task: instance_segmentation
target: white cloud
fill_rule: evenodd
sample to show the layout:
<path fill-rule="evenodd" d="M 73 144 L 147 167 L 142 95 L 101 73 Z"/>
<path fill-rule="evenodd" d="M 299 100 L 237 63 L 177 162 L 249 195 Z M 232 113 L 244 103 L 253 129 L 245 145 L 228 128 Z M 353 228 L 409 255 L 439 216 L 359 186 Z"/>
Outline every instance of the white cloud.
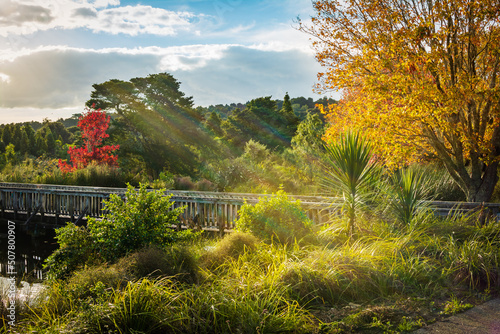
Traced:
<path fill-rule="evenodd" d="M 0 25 L 8 27 L 18 27 L 26 23 L 31 23 L 46 24 L 50 22 L 54 19 L 51 15 L 50 9 L 39 5 L 31 4 L 24 4 L 9 0 L 3 0 L 2 6 L 0 6 Z"/>
<path fill-rule="evenodd" d="M 127 80 L 136 76 L 142 76 L 157 72 L 160 58 L 153 53 L 145 53 L 138 50 L 136 54 L 114 51 L 103 51 L 62 48 L 41 48 L 30 54 L 23 54 L 10 61 L 0 62 L 0 72 L 10 76 L 10 82 L 0 82 L 0 107 L 9 108 L 22 107 L 59 108 L 71 106 L 84 102 L 89 96 L 92 84 L 106 81 L 113 78 Z"/>
<path fill-rule="evenodd" d="M 43 119 L 47 118 L 51 120 L 56 120 L 60 118 L 67 118 L 77 113 L 81 113 L 85 110 L 82 105 L 71 108 L 59 108 L 53 109 L 49 108 L 45 109 L 35 108 L 0 108 L 0 124 L 16 123 L 20 122 L 39 121 L 43 121 Z"/>
<path fill-rule="evenodd" d="M 231 45 L 189 45 L 191 46 L 171 47 L 163 49 L 157 54 L 161 54 L 161 60 L 159 64 L 159 69 L 162 71 L 176 71 L 180 70 L 189 71 L 206 66 L 208 61 L 213 60 L 219 60 L 223 57 L 224 53 Z"/>
<path fill-rule="evenodd" d="M 91 50 L 57 47 L 45 47 L 29 52 L 25 51 L 0 61 L 0 124 L 11 118 L 13 112 L 19 113 L 26 109 L 26 115 L 34 119 L 40 119 L 51 116 L 46 114 L 49 109 L 59 117 L 68 108 L 83 108 L 84 102 L 89 99 L 93 84 L 113 79 L 128 80 L 135 77 L 144 77 L 150 74 L 166 71 L 170 73 L 181 82 L 181 89 L 189 96 L 193 96 L 196 105 L 204 105 L 237 102 L 244 102 L 257 97 L 271 95 L 275 98 L 282 99 L 286 91 L 292 96 L 313 96 L 312 88 L 316 80 L 316 73 L 321 69 L 310 53 L 296 50 L 280 51 L 263 51 L 258 49 L 235 45 L 192 45 L 163 48 L 157 47 L 126 49 L 117 48 L 113 49 Z M 39 118 L 35 118 L 34 108 L 40 108 Z M 66 117 L 71 116 L 72 112 L 67 111 Z"/>
<path fill-rule="evenodd" d="M 138 5 L 136 6 L 128 6 L 101 10 L 97 12 L 95 17 L 91 18 L 89 22 L 85 20 L 84 26 L 96 32 L 105 32 L 113 34 L 123 33 L 133 36 L 140 34 L 169 35 L 175 35 L 178 31 L 187 30 L 191 27 L 191 20 L 197 17 L 193 14 L 188 12 L 174 12 L 163 9 L 146 6 Z"/>
<path fill-rule="evenodd" d="M 232 46 L 226 50 L 221 58 L 208 60 L 205 66 L 194 71 L 176 71 L 172 74 L 183 83 L 185 94 L 194 96 L 194 102 L 198 105 L 203 105 L 238 102 L 245 102 L 257 97 L 266 96 L 272 96 L 277 99 L 283 99 L 285 93 L 289 92 L 290 96 L 313 96 L 312 88 L 316 81 L 316 74 L 319 69 L 319 65 L 310 54 L 295 50 L 285 51 L 263 51 L 240 46 Z"/>
<path fill-rule="evenodd" d="M 259 50 L 274 51 L 281 51 L 300 50 L 303 52 L 313 53 L 311 46 L 310 36 L 296 29 L 298 27 L 286 24 L 281 24 L 271 29 L 267 29 L 256 32 L 249 38 L 248 42 L 252 43 L 251 47 Z"/>
<path fill-rule="evenodd" d="M 139 34 L 174 35 L 181 31 L 188 30 L 199 21 L 205 19 L 205 15 L 196 15 L 187 11 L 177 12 L 141 5 L 117 7 L 111 7 L 119 5 L 119 1 L 103 0 L 90 1 L 86 0 L 65 0 L 49 1 L 43 4 L 17 0 L 1 0 L 4 2 L 0 8 L 0 36 L 19 35 L 27 35 L 41 30 L 86 28 L 95 32 L 103 32 L 113 34 L 125 34 L 134 36 Z"/>
<path fill-rule="evenodd" d="M 7 75 L 3 73 L 0 73 L 0 81 L 2 81 L 6 83 L 10 83 L 10 76 Z"/>

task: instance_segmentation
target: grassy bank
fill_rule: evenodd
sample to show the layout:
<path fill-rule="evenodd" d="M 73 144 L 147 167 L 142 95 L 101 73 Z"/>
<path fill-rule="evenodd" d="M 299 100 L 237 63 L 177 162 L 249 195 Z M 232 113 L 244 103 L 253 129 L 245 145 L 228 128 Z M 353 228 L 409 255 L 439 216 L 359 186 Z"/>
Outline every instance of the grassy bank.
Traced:
<path fill-rule="evenodd" d="M 161 248 L 149 247 L 123 257 L 113 264 L 101 264 L 79 269 L 66 279 L 47 281 L 45 291 L 31 307 L 19 305 L 16 331 L 22 333 L 258 333 L 288 332 L 293 333 L 375 333 L 408 331 L 488 299 L 499 292 L 500 223 L 492 223 L 487 226 L 476 225 L 474 217 L 442 220 L 429 215 L 422 215 L 418 222 L 407 228 L 396 229 L 379 219 L 359 221 L 360 231 L 356 238 L 347 238 L 345 220 L 335 220 L 303 239 L 288 243 L 265 242 L 247 233 L 237 232 L 220 239 L 201 239 L 184 244 L 176 244 Z M 10 328 L 4 323 L 3 332 Z"/>

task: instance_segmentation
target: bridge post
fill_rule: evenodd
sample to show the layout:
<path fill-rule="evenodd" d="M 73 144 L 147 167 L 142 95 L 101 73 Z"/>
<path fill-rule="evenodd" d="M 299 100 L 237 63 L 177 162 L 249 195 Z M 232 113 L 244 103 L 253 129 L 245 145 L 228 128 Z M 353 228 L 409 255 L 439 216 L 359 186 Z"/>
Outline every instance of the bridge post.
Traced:
<path fill-rule="evenodd" d="M 58 196 L 54 198 L 55 212 L 55 224 L 57 225 L 59 224 L 59 220 L 60 212 L 62 205 L 62 198 L 59 196 Z"/>
<path fill-rule="evenodd" d="M 26 202 L 26 207 L 27 217 L 28 219 L 31 215 L 32 209 L 33 209 L 32 204 L 32 193 L 27 193 L 26 196 L 27 197 Z"/>
<path fill-rule="evenodd" d="M 226 210 L 226 204 L 216 202 L 216 206 L 217 222 L 219 230 L 219 233 L 222 237 L 225 233 L 226 223 L 227 216 L 226 215 L 225 208 Z"/>
<path fill-rule="evenodd" d="M 5 199 L 5 195 L 4 191 L 0 191 L 1 208 L 1 214 L 2 218 L 4 218 L 5 210 L 5 206 L 6 204 Z"/>
<path fill-rule="evenodd" d="M 40 210 L 41 221 L 44 222 L 45 213 L 46 207 L 46 197 L 48 194 L 44 192 L 43 191 L 40 195 L 40 201 L 41 205 Z"/>
<path fill-rule="evenodd" d="M 13 195 L 13 200 L 14 218 L 16 220 L 18 220 L 18 204 L 19 194 L 18 192 L 14 192 Z"/>
<path fill-rule="evenodd" d="M 73 223 L 74 221 L 74 199 L 72 195 L 69 195 L 69 205 L 68 210 L 70 217 L 71 222 Z"/>

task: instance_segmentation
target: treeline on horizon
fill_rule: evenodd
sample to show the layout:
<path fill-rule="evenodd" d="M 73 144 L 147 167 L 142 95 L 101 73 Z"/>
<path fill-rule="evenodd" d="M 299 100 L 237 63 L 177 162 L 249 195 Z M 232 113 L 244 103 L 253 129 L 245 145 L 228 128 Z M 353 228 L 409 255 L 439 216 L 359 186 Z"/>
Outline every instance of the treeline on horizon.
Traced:
<path fill-rule="evenodd" d="M 316 179 L 319 166 L 316 162 L 323 147 L 321 138 L 325 129 L 325 119 L 316 105 L 327 105 L 337 102 L 326 97 L 316 100 L 304 97 L 291 97 L 287 94 L 282 99 L 274 99 L 270 96 L 256 98 L 244 103 L 221 104 L 204 107 L 194 107 L 192 96 L 187 98 L 179 88 L 180 83 L 168 73 L 160 73 L 141 78 L 134 78 L 128 81 L 112 80 L 99 84 L 94 84 L 90 99 L 86 103 L 86 107 L 104 110 L 112 117 L 105 145 L 121 145 L 117 153 L 119 166 L 118 170 L 102 166 L 89 166 L 76 177 L 62 173 L 57 166 L 58 159 L 69 160 L 68 148 L 72 146 L 80 147 L 83 143 L 78 125 L 79 113 L 65 119 L 5 124 L 0 126 L 0 179 L 5 182 L 51 183 L 102 186 L 125 186 L 127 182 L 136 186 L 141 182 L 148 182 L 157 187 L 219 191 L 274 192 L 281 188 L 290 193 L 316 193 Z"/>

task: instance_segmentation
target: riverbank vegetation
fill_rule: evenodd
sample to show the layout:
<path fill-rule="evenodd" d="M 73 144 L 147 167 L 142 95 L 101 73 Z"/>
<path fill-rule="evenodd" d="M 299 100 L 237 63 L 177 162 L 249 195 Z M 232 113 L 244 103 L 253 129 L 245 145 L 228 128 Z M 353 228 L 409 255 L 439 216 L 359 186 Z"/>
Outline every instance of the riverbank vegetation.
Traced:
<path fill-rule="evenodd" d="M 473 216 L 443 220 L 430 215 L 423 215 L 410 226 L 395 228 L 387 221 L 375 217 L 357 222 L 362 230 L 355 240 L 346 238 L 346 222 L 335 220 L 303 239 L 283 244 L 276 241 L 265 242 L 249 233 L 235 232 L 220 239 L 199 239 L 195 241 L 143 248 L 113 262 L 82 266 L 63 280 L 52 280 L 30 308 L 18 306 L 17 332 L 58 333 L 62 332 L 83 333 L 132 333 L 136 332 L 153 333 L 269 333 L 280 331 L 295 333 L 316 333 L 403 332 L 434 321 L 443 316 L 487 299 L 499 289 L 499 223 L 479 226 Z"/>

